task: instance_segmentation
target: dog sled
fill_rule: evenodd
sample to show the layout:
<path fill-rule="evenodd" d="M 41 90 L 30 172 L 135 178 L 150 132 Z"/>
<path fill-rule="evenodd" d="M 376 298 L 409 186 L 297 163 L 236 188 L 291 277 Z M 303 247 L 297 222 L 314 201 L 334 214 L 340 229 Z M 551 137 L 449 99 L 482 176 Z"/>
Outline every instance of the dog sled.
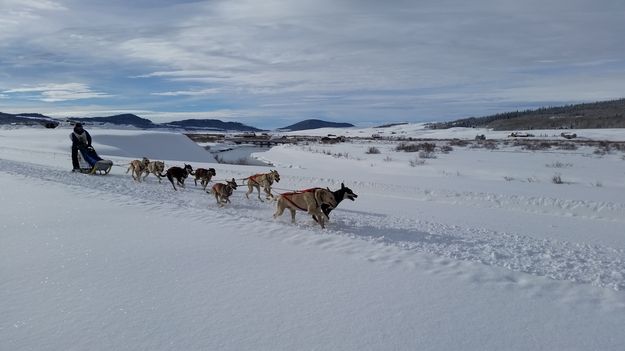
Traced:
<path fill-rule="evenodd" d="M 105 175 L 109 173 L 114 163 L 110 160 L 104 160 L 98 155 L 93 147 L 89 147 L 85 148 L 79 148 L 79 162 L 81 165 L 80 172 L 87 174 L 96 174 Z"/>

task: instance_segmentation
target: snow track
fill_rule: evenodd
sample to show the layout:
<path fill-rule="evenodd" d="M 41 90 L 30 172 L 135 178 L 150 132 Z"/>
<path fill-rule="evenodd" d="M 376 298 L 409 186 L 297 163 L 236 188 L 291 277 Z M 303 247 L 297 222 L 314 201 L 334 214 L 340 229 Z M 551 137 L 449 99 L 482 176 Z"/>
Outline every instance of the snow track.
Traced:
<path fill-rule="evenodd" d="M 146 182 L 138 183 L 132 181 L 129 175 L 114 171 L 106 177 L 82 175 L 41 165 L 0 159 L 0 172 L 41 181 L 61 184 L 81 193 L 114 195 L 117 203 L 130 206 L 142 206 L 150 209 L 155 215 L 177 213 L 211 223 L 240 223 L 241 227 L 248 225 L 270 227 L 275 230 L 265 231 L 293 243 L 311 243 L 325 248 L 359 256 L 376 262 L 419 264 L 409 255 L 400 252 L 425 253 L 437 259 L 475 262 L 552 279 L 583 283 L 625 291 L 625 253 L 623 248 L 538 238 L 516 233 L 464 226 L 457 226 L 419 219 L 414 216 L 395 215 L 380 213 L 371 209 L 360 211 L 339 208 L 332 213 L 328 230 L 322 230 L 303 213 L 297 215 L 298 225 L 290 225 L 288 213 L 277 220 L 272 219 L 273 203 L 260 203 L 253 194 L 248 201 L 244 196 L 245 186 L 236 191 L 229 206 L 218 208 L 213 197 L 194 185 L 192 179 L 187 179 L 187 188 L 175 193 L 166 179 L 160 185 L 153 176 L 149 176 Z M 356 203 L 366 196 L 383 196 L 381 189 L 415 203 L 430 201 L 444 204 L 465 205 L 558 216 L 570 216 L 612 222 L 624 222 L 625 205 L 619 203 L 583 201 L 444 190 L 430 190 L 418 187 L 396 186 L 375 182 L 355 182 L 353 188 L 362 196 Z M 282 184 L 317 184 L 337 181 L 310 177 L 282 175 Z M 220 172 L 217 178 L 233 177 L 238 178 L 250 175 L 244 171 L 235 170 L 228 172 Z M 362 239 L 372 243 L 370 250 L 362 253 Z M 356 240 L 360 245 L 352 245 Z"/>

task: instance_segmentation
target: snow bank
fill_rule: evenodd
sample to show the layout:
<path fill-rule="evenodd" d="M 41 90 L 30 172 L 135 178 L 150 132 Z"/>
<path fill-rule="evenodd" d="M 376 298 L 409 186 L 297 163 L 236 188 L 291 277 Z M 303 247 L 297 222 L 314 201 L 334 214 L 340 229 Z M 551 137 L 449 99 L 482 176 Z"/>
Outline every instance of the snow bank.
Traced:
<path fill-rule="evenodd" d="M 159 132 L 136 130 L 93 129 L 87 129 L 92 137 L 94 147 L 102 157 L 114 157 L 137 158 L 146 157 L 157 160 L 175 160 L 193 162 L 215 162 L 212 155 L 182 134 L 173 132 Z M 47 129 L 35 128 L 0 129 L 0 147 L 9 150 L 27 150 L 34 153 L 51 155 L 58 159 L 68 158 L 71 153 L 71 142 L 69 135 L 72 130 L 68 128 Z"/>

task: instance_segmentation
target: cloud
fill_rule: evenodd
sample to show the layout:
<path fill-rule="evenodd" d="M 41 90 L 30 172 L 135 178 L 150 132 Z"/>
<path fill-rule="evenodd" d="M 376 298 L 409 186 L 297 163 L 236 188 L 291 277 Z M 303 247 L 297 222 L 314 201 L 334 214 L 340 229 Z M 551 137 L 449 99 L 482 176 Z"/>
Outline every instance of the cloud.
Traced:
<path fill-rule="evenodd" d="M 49 102 L 75 101 L 79 105 L 94 97 L 110 105 L 157 112 L 177 111 L 210 112 L 218 98 L 218 109 L 243 118 L 270 116 L 298 119 L 304 116 L 325 116 L 354 121 L 365 119 L 440 119 L 496 111 L 533 104 L 597 100 L 619 96 L 625 67 L 625 51 L 620 33 L 625 32 L 625 3 L 619 0 L 554 0 L 547 3 L 538 1 L 486 0 L 394 1 L 390 4 L 372 0 L 279 0 L 147 1 L 34 1 L 1 0 L 4 11 L 0 11 L 0 87 L 33 87 L 32 82 L 87 81 L 106 93 L 83 86 L 79 88 L 53 88 L 10 93 Z"/>
<path fill-rule="evenodd" d="M 209 88 L 207 89 L 197 90 L 179 91 L 159 92 L 155 92 L 151 93 L 151 95 L 162 96 L 198 96 L 213 95 L 219 93 L 220 91 L 219 89 Z"/>
<path fill-rule="evenodd" d="M 72 100 L 76 100 L 98 98 L 105 98 L 113 96 L 111 95 L 100 92 L 92 91 L 87 85 L 80 83 L 65 83 L 63 84 L 45 84 L 34 86 L 28 86 L 4 90 L 3 93 L 6 94 L 39 93 L 39 95 L 33 98 L 45 102 L 56 102 Z"/>

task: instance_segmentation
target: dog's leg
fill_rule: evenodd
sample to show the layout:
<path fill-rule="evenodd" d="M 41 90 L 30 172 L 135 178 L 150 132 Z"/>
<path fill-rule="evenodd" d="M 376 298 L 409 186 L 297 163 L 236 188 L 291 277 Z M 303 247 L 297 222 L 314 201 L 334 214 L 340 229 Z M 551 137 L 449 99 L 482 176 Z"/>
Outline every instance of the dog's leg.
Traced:
<path fill-rule="evenodd" d="M 253 188 L 251 184 L 248 183 L 248 190 L 245 195 L 246 195 L 246 198 L 249 199 L 249 193 L 250 195 L 253 191 Z"/>
<path fill-rule="evenodd" d="M 261 194 L 260 185 L 257 186 L 258 194 L 258 198 L 262 203 L 263 201 L 261 197 Z"/>
<path fill-rule="evenodd" d="M 214 193 L 214 194 L 217 204 L 220 204 L 219 196 L 217 192 Z"/>
<path fill-rule="evenodd" d="M 173 178 L 171 175 L 171 174 L 168 173 L 167 176 L 168 179 L 171 183 L 175 191 L 177 191 L 177 190 L 174 183 Z"/>
<path fill-rule="evenodd" d="M 282 201 L 282 199 L 279 199 L 277 204 L 277 208 L 276 211 L 273 216 L 274 219 L 282 215 L 285 209 L 284 205 Z"/>
<path fill-rule="evenodd" d="M 295 220 L 296 210 L 292 208 L 289 208 L 289 209 L 291 213 L 291 221 L 293 224 L 297 222 Z"/>
<path fill-rule="evenodd" d="M 271 187 L 269 186 L 265 187 L 264 186 L 264 191 L 266 194 L 266 198 L 267 200 L 271 200 L 273 197 L 273 195 L 271 193 Z"/>

